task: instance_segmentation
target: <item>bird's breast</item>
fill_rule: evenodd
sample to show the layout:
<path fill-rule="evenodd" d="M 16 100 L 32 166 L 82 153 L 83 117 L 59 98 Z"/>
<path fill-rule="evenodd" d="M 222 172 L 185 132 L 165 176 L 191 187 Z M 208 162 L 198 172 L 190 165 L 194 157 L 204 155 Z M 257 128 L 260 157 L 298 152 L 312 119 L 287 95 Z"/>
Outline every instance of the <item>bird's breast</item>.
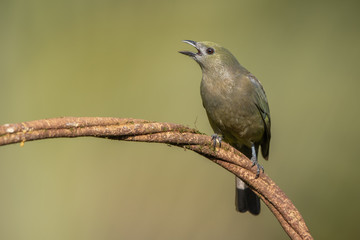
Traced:
<path fill-rule="evenodd" d="M 255 105 L 252 96 L 251 89 L 241 89 L 241 84 L 237 84 L 232 81 L 226 80 L 219 81 L 203 78 L 201 85 L 201 94 L 203 105 L 206 110 L 209 120 L 215 132 L 222 134 L 227 142 L 234 142 L 247 145 L 251 145 L 251 142 L 257 142 L 261 140 L 264 130 L 263 122 L 258 110 Z"/>

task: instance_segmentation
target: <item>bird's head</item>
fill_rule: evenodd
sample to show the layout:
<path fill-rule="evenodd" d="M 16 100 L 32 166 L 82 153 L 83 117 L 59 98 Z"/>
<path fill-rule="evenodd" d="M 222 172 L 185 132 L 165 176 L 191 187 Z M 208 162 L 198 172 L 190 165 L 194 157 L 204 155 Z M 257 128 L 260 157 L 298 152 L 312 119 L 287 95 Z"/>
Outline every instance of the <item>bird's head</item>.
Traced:
<path fill-rule="evenodd" d="M 197 49 L 197 52 L 183 51 L 178 52 L 191 57 L 199 64 L 203 71 L 216 71 L 222 69 L 226 69 L 239 66 L 239 64 L 235 57 L 231 54 L 229 50 L 215 43 L 207 41 L 196 42 L 191 40 L 184 40 L 183 42 L 189 44 Z"/>

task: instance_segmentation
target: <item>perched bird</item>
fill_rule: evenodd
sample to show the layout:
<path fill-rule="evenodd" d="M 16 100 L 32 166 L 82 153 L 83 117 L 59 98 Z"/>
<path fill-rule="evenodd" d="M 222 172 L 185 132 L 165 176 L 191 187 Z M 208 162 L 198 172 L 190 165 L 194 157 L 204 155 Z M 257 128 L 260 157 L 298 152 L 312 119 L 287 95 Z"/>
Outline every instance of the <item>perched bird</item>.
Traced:
<path fill-rule="evenodd" d="M 261 152 L 264 158 L 268 160 L 270 139 L 271 135 L 270 130 L 270 112 L 265 92 L 261 84 L 248 70 L 244 68 L 230 52 L 229 50 L 215 43 L 206 41 L 200 42 L 185 40 L 184 42 L 189 44 L 197 49 L 197 53 L 186 51 L 180 51 L 180 53 L 192 57 L 200 66 L 202 71 L 201 92 L 202 101 L 210 123 L 215 133 L 213 136 L 214 143 L 219 142 L 223 139 L 248 157 L 257 168 L 257 178 L 263 168 L 258 162 L 257 158 L 259 147 L 261 145 Z M 236 177 L 236 198 L 235 202 L 237 211 L 242 212 L 248 211 L 257 216 L 260 212 L 260 198 L 241 180 Z"/>

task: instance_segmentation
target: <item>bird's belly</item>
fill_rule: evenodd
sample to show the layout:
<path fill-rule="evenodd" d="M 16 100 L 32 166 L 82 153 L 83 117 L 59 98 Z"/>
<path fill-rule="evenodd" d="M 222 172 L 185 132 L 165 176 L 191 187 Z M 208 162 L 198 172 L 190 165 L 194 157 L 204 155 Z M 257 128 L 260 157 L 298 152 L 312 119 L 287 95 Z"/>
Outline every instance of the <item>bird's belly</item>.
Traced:
<path fill-rule="evenodd" d="M 253 92 L 251 89 L 245 90 L 241 90 L 240 86 L 231 85 L 225 81 L 217 81 L 215 82 L 211 79 L 203 78 L 201 85 L 201 95 L 211 126 L 216 133 L 221 134 L 228 143 L 238 145 L 244 145 L 251 147 L 252 143 L 260 143 L 263 136 L 264 130 L 264 123 L 259 111 L 254 102 Z"/>
<path fill-rule="evenodd" d="M 264 132 L 264 128 L 262 119 L 257 109 L 249 109 L 249 106 L 241 108 L 241 106 L 235 107 L 231 104 L 223 104 L 216 106 L 209 106 L 204 108 L 206 108 L 209 120 L 214 131 L 223 135 L 224 139 L 230 144 L 234 143 L 238 144 L 242 144 L 250 147 L 251 143 L 255 143 L 261 141 Z"/>

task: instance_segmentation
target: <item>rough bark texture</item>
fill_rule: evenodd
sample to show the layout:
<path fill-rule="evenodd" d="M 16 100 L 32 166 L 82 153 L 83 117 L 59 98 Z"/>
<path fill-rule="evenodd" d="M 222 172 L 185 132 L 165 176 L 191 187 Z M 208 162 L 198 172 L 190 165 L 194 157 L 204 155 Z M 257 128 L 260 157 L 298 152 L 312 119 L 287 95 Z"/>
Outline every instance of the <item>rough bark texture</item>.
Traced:
<path fill-rule="evenodd" d="M 216 163 L 239 177 L 253 189 L 260 197 L 273 213 L 291 239 L 313 239 L 301 215 L 292 203 L 276 184 L 264 173 L 260 174 L 260 178 L 255 178 L 256 172 L 256 168 L 251 168 L 252 162 L 238 151 L 226 143 L 222 143 L 221 148 L 217 147 L 215 150 L 211 143 L 211 137 L 205 135 L 200 133 L 196 130 L 177 124 L 153 122 L 137 119 L 101 118 L 103 117 L 65 117 L 61 118 L 48 119 L 12 124 L 7 124 L 0 126 L 0 146 L 9 144 L 18 143 L 24 144 L 24 142 L 49 138 L 82 137 L 87 136 L 129 141 L 152 142 L 165 143 L 192 150 Z"/>

